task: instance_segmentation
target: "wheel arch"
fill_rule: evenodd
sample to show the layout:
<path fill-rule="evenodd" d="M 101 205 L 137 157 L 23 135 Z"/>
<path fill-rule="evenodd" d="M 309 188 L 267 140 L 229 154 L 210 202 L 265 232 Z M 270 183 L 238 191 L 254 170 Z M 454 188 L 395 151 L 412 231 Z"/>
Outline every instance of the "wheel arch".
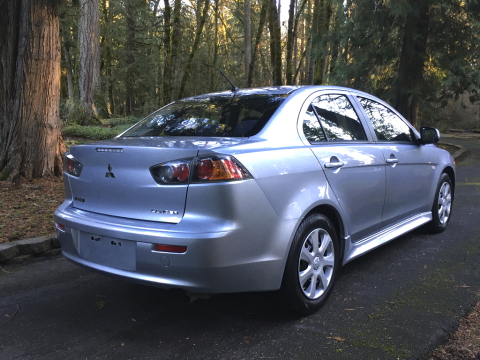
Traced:
<path fill-rule="evenodd" d="M 340 214 L 337 209 L 329 205 L 323 204 L 315 207 L 310 210 L 305 216 L 306 217 L 313 213 L 321 214 L 327 217 L 331 222 L 336 232 L 338 239 L 340 247 L 340 258 L 343 260 L 345 248 L 345 242 L 344 240 L 346 235 L 345 228 L 342 218 Z"/>
<path fill-rule="evenodd" d="M 453 168 L 449 166 L 447 166 L 447 167 L 443 169 L 442 173 L 446 173 L 449 176 L 452 183 L 452 198 L 454 198 L 455 190 L 455 185 L 456 181 L 455 176 L 455 172 Z"/>

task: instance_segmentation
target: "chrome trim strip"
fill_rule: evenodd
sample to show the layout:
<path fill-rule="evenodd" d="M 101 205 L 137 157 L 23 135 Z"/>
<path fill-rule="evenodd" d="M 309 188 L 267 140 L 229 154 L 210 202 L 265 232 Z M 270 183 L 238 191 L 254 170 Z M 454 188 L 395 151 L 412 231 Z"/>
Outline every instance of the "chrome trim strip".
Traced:
<path fill-rule="evenodd" d="M 343 265 L 354 259 L 388 242 L 410 231 L 427 223 L 432 220 L 432 212 L 423 212 L 400 222 L 388 228 L 356 242 L 352 242 L 350 241 L 346 242 L 345 257 L 344 255 Z"/>

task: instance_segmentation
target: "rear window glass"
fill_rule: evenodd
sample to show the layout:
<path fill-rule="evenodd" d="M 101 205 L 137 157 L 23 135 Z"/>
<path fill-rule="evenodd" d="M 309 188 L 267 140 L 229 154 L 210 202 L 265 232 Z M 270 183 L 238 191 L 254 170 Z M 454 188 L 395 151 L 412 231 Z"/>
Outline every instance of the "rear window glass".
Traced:
<path fill-rule="evenodd" d="M 257 94 L 237 95 L 219 95 L 208 97 L 191 98 L 177 101 L 148 116 L 124 133 L 122 137 L 181 136 L 228 137 L 246 137 L 254 135 L 260 131 L 287 96 L 283 94 Z"/>

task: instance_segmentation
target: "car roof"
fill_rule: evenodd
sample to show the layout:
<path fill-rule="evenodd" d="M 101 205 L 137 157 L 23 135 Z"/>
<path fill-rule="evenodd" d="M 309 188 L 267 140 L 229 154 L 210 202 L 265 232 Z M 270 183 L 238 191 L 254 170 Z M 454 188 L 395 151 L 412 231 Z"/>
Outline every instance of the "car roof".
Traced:
<path fill-rule="evenodd" d="M 234 94 L 237 96 L 243 96 L 254 95 L 259 94 L 259 95 L 263 94 L 268 95 L 287 95 L 305 86 L 292 86 L 286 85 L 284 86 L 279 86 L 261 87 L 240 89 L 234 92 L 230 90 L 231 91 L 225 91 L 213 93 L 206 94 L 190 97 L 190 99 L 196 99 L 209 97 L 216 96 L 231 96 Z"/>

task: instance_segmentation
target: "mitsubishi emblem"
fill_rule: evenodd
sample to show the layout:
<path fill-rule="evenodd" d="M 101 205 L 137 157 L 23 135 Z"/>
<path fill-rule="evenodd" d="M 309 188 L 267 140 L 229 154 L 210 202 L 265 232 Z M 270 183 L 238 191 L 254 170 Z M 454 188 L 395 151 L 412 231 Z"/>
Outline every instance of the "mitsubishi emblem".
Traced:
<path fill-rule="evenodd" d="M 108 168 L 108 172 L 106 172 L 105 177 L 108 177 L 115 178 L 115 176 L 113 172 L 112 171 L 112 167 L 109 163 Z"/>

